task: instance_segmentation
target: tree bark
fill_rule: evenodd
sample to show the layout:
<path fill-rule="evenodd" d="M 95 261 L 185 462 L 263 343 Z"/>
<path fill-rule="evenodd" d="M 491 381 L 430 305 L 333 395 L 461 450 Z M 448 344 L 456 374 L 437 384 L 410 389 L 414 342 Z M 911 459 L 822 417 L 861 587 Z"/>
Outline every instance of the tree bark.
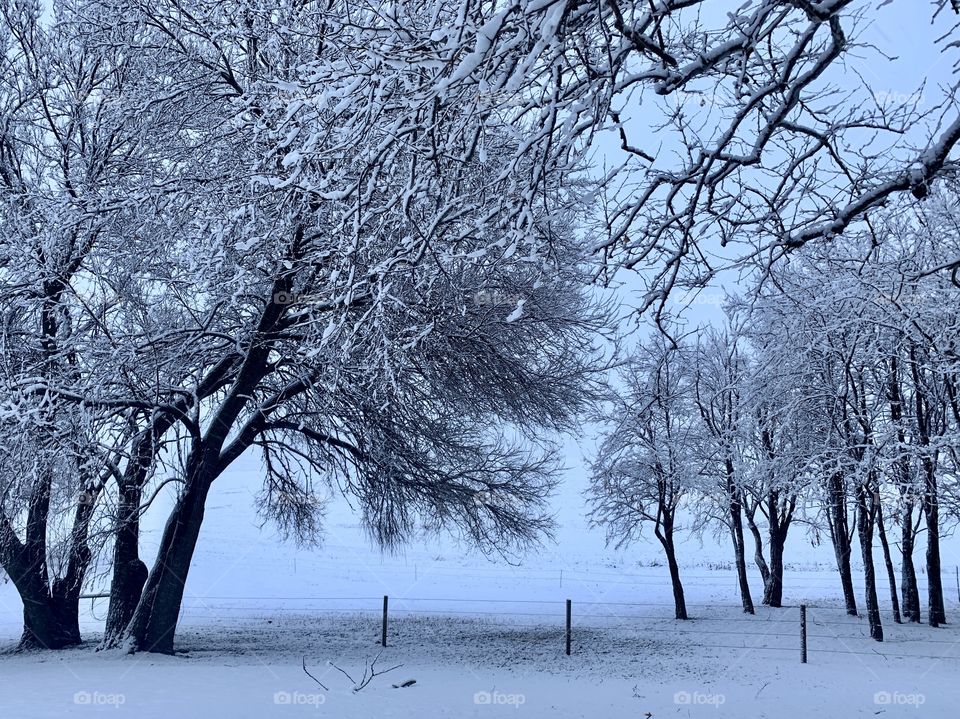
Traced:
<path fill-rule="evenodd" d="M 877 499 L 877 509 L 876 518 L 877 528 L 882 547 L 884 559 L 888 580 L 891 600 L 892 612 L 895 623 L 902 624 L 896 581 L 896 576 L 885 528 L 882 507 L 882 503 Z"/>
<path fill-rule="evenodd" d="M 746 511 L 745 514 L 749 528 L 754 540 L 754 560 L 761 575 L 766 594 L 766 589 L 770 581 L 770 569 L 765 559 L 763 552 L 764 545 L 762 535 L 750 511 Z"/>
<path fill-rule="evenodd" d="M 784 565 L 783 560 L 786 535 L 782 530 L 770 534 L 770 574 L 769 581 L 765 586 L 763 604 L 777 608 L 782 606 Z"/>
<path fill-rule="evenodd" d="M 847 509 L 847 498 L 842 475 L 835 474 L 828 480 L 828 495 L 827 518 L 841 582 L 846 611 L 848 615 L 857 616 L 857 606 L 850 561 L 851 557 L 852 547 Z"/>
<path fill-rule="evenodd" d="M 139 558 L 139 516 L 142 492 L 138 482 L 126 481 L 119 489 L 113 557 L 113 567 L 108 614 L 101 648 L 117 647 L 123 640 L 124 633 L 135 611 L 148 575 L 147 567 Z"/>
<path fill-rule="evenodd" d="M 19 645 L 20 649 L 58 649 L 81 643 L 79 624 L 79 598 L 91 555 L 88 544 L 90 519 L 93 513 L 95 493 L 88 493 L 85 500 L 78 503 L 70 535 L 66 568 L 63 576 L 54 578 L 51 588 L 46 561 L 46 515 L 49 510 L 48 500 L 44 499 L 47 490 L 41 486 L 32 501 L 26 541 L 20 542 L 6 517 L 0 518 L 0 561 L 18 591 L 23 604 L 23 629 Z"/>
<path fill-rule="evenodd" d="M 913 557 L 916 536 L 913 524 L 913 501 L 905 500 L 901 529 L 901 551 L 902 555 L 901 570 L 901 586 L 903 610 L 903 615 L 908 622 L 920 623 L 921 619 L 920 599 L 916 572 Z"/>
<path fill-rule="evenodd" d="M 896 435 L 900 454 L 896 461 L 897 479 L 903 509 L 901 517 L 901 586 L 903 617 L 909 622 L 920 622 L 920 602 L 913 556 L 915 541 L 915 532 L 913 522 L 913 488 L 911 480 L 910 461 L 905 453 L 906 435 L 903 425 L 904 403 L 900 377 L 899 360 L 895 354 L 889 358 L 889 377 L 887 398 L 889 403 L 891 420 L 896 428 Z"/>
<path fill-rule="evenodd" d="M 877 641 L 883 641 L 883 632 L 879 608 L 872 548 L 875 517 L 876 513 L 873 496 L 869 489 L 861 486 L 858 490 L 858 499 L 859 509 L 857 517 L 857 526 L 864 567 L 864 573 L 866 606 L 871 638 Z"/>
<path fill-rule="evenodd" d="M 926 476 L 924 504 L 923 509 L 926 522 L 927 533 L 926 564 L 928 579 L 928 624 L 934 628 L 946 622 L 946 618 L 941 573 L 939 512 L 939 502 L 936 471 L 932 461 L 926 457 L 923 462 Z"/>
<path fill-rule="evenodd" d="M 23 615 L 23 630 L 18 648 L 22 650 L 37 649 L 59 649 L 79 644 L 81 640 L 78 621 L 78 605 L 74 605 L 72 612 L 70 606 L 61 603 L 48 595 L 31 596 L 21 595 L 24 604 Z"/>
<path fill-rule="evenodd" d="M 143 651 L 173 654 L 174 638 L 186 581 L 204 515 L 206 499 L 211 482 L 201 475 L 189 482 L 177 502 L 165 527 L 156 561 L 143 589 L 142 595 L 125 632 L 124 644 L 129 651 Z"/>
<path fill-rule="evenodd" d="M 734 479 L 735 468 L 732 461 L 728 456 L 725 461 L 726 479 L 726 492 L 729 499 L 729 513 L 731 536 L 734 551 L 739 590 L 744 613 L 754 614 L 755 610 L 750 590 L 746 568 L 745 551 L 745 544 L 743 528 L 743 508 L 739 490 Z"/>
<path fill-rule="evenodd" d="M 745 545 L 742 520 L 742 509 L 739 501 L 733 500 L 730 505 L 731 535 L 734 551 L 736 568 L 743 613 L 754 614 L 755 610 L 752 598 L 746 569 L 745 550 Z"/>
<path fill-rule="evenodd" d="M 672 535 L 672 529 L 666 531 L 661 540 L 667 559 L 671 579 L 675 608 L 675 618 L 679 620 L 687 620 L 688 616 L 686 607 L 683 587 L 681 582 L 678 563 L 676 557 L 675 547 Z"/>

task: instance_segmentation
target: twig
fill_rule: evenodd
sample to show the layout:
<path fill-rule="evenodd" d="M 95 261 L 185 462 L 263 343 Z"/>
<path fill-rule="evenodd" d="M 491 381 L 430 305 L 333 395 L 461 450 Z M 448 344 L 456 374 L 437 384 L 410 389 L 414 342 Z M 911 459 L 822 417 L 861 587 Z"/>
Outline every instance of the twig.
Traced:
<path fill-rule="evenodd" d="M 313 675 L 308 671 L 306 664 L 305 655 L 302 662 L 303 671 L 312 679 L 322 688 L 326 691 L 329 691 L 329 689 Z"/>
<path fill-rule="evenodd" d="M 370 684 L 374 678 L 390 672 L 403 666 L 403 664 L 396 665 L 381 671 L 376 671 L 375 666 L 382 654 L 382 649 L 373 660 L 365 667 L 363 675 L 359 683 L 351 677 L 349 673 L 332 662 L 328 662 L 330 666 L 344 674 L 353 685 L 353 693 L 358 692 Z"/>

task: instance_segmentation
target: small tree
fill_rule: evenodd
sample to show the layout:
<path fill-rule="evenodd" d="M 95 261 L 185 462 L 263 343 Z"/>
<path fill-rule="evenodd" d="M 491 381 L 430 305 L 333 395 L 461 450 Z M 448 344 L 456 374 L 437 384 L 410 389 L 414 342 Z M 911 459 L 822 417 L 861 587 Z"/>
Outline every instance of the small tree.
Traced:
<path fill-rule="evenodd" d="M 696 414 L 685 352 L 669 345 L 664 337 L 655 334 L 629 359 L 620 378 L 621 387 L 612 387 L 604 412 L 599 417 L 606 429 L 596 457 L 592 463 L 592 480 L 588 493 L 591 523 L 605 528 L 608 542 L 619 548 L 637 541 L 649 526 L 664 550 L 670 576 L 677 620 L 688 618 L 676 549 L 677 515 L 683 499 L 696 484 L 702 468 L 698 466 L 696 447 Z"/>

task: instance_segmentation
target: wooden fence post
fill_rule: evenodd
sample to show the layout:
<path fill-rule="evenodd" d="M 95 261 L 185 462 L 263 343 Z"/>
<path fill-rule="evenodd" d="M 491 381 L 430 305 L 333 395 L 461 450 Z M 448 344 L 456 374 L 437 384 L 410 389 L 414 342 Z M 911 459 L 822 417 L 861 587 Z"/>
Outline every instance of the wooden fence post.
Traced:
<path fill-rule="evenodd" d="M 801 633 L 801 663 L 807 663 L 807 608 L 805 604 L 800 605 Z"/>
<path fill-rule="evenodd" d="M 572 613 L 572 603 L 570 599 L 566 599 L 566 618 L 565 641 L 565 651 L 567 656 L 570 656 L 571 652 L 571 635 Z"/>
<path fill-rule="evenodd" d="M 386 648 L 387 644 L 388 611 L 388 596 L 384 594 L 383 599 L 382 628 L 381 637 L 381 646 Z"/>

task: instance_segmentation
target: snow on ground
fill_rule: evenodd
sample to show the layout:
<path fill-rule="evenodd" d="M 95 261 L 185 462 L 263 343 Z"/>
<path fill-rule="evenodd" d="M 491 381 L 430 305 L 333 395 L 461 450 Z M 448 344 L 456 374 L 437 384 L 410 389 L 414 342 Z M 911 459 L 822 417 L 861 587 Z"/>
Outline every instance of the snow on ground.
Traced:
<path fill-rule="evenodd" d="M 881 651 L 924 656 L 910 660 L 876 655 L 861 620 L 822 610 L 812 612 L 810 664 L 798 663 L 796 609 L 764 610 L 748 620 L 729 608 L 702 608 L 700 618 L 681 625 L 669 618 L 592 618 L 576 624 L 571 657 L 564 656 L 561 623 L 485 616 L 409 616 L 396 619 L 378 669 L 403 664 L 354 694 L 349 680 L 326 662 L 331 661 L 357 679 L 379 652 L 379 619 L 373 614 L 263 612 L 240 618 L 188 620 L 180 636 L 181 655 L 170 657 L 91 652 L 89 647 L 56 653 L 0 659 L 4 690 L 0 703 L 7 717 L 93 716 L 182 717 L 635 717 L 760 717 L 955 716 L 958 699 L 956 630 L 900 627 Z M 328 688 L 322 689 L 302 671 L 304 657 L 309 671 Z M 418 681 L 412 688 L 391 687 L 406 678 Z M 830 623 L 818 626 L 818 612 Z"/>
<path fill-rule="evenodd" d="M 398 557 L 371 551 L 346 507 L 332 509 L 326 543 L 315 550 L 296 549 L 259 529 L 242 479 L 216 488 L 188 583 L 176 657 L 93 652 L 107 607 L 104 600 L 83 601 L 86 646 L 63 652 L 0 656 L 0 716 L 19 718 L 77 716 L 214 718 L 219 717 L 491 717 L 738 717 L 954 717 L 960 702 L 960 633 L 954 624 L 944 628 L 893 625 L 885 608 L 886 643 L 869 640 L 865 620 L 845 616 L 839 606 L 839 587 L 827 546 L 811 547 L 800 528 L 789 548 L 784 609 L 759 608 L 756 617 L 745 617 L 737 607 L 736 584 L 724 542 L 688 540 L 681 553 L 691 621 L 673 620 L 669 580 L 654 544 L 608 553 L 600 536 L 578 525 L 572 509 L 556 544 L 516 566 L 487 560 L 441 540 L 417 542 Z M 403 664 L 356 693 L 331 661 L 356 679 L 378 654 L 382 595 L 391 595 L 389 643 L 376 665 L 378 669 Z M 21 606 L 12 586 L 0 583 L 0 646 L 12 647 L 18 637 Z M 949 618 L 960 614 L 952 576 L 958 557 L 953 538 L 943 546 Z M 799 662 L 799 603 L 809 603 L 809 664 Z M 564 599 L 573 600 L 572 655 L 564 656 Z M 144 543 L 147 555 L 159 536 L 159 525 L 147 523 Z M 328 689 L 324 690 L 303 673 L 302 662 Z M 885 574 L 878 563 L 880 594 L 886 594 Z M 394 689 L 392 683 L 415 678 L 413 687 Z M 757 601 L 760 577 L 752 576 Z"/>

